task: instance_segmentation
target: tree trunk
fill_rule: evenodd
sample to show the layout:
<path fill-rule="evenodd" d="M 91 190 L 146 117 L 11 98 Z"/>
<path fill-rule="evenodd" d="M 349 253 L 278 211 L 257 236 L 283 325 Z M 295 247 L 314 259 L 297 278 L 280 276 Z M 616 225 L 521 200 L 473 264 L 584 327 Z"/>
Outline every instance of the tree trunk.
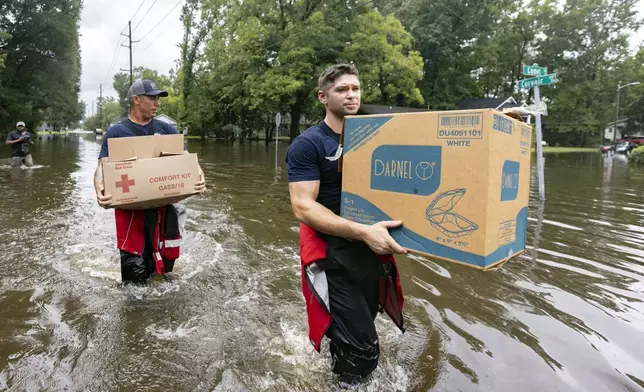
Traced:
<path fill-rule="evenodd" d="M 297 98 L 295 102 L 291 107 L 290 113 L 291 117 L 290 132 L 290 143 L 299 135 L 299 126 L 302 109 L 302 104 L 300 98 L 301 94 L 298 94 Z"/>
<path fill-rule="evenodd" d="M 265 144 L 267 145 L 272 141 L 273 135 L 273 131 L 272 133 L 274 126 L 270 121 L 270 117 L 268 117 L 265 124 Z"/>

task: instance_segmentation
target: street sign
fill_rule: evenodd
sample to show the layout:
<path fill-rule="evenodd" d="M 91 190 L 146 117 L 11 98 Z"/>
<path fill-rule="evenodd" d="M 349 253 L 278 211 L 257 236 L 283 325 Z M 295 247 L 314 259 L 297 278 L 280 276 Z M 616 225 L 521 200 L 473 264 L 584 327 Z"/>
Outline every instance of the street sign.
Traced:
<path fill-rule="evenodd" d="M 521 80 L 518 81 L 518 89 L 527 89 L 532 88 L 538 86 L 549 85 L 557 83 L 558 81 L 556 73 L 552 73 L 554 74 L 550 74 L 543 76 L 538 76 L 538 77 Z"/>
<path fill-rule="evenodd" d="M 548 114 L 547 109 L 547 105 L 545 102 L 541 101 L 538 104 L 536 103 L 532 105 L 528 105 L 525 109 L 526 111 L 531 113 L 534 114 L 538 113 L 542 115 L 547 116 Z"/>
<path fill-rule="evenodd" d="M 536 64 L 532 65 L 529 65 L 523 64 L 523 74 L 529 76 L 543 76 L 547 75 L 548 71 L 548 67 L 541 67 Z"/>

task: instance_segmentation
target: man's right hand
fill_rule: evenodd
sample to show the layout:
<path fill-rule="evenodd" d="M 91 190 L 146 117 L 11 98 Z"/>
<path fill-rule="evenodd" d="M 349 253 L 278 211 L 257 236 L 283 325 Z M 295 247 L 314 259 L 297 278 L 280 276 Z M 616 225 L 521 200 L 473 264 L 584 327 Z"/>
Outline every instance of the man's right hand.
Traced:
<path fill-rule="evenodd" d="M 379 255 L 402 254 L 408 254 L 407 250 L 400 246 L 391 236 L 388 231 L 388 229 L 395 228 L 401 226 L 403 222 L 401 221 L 383 221 L 370 226 L 364 226 L 364 230 L 361 236 L 361 238 L 369 247 L 375 253 Z"/>
<path fill-rule="evenodd" d="M 104 192 L 104 185 L 105 184 L 101 183 L 96 186 L 96 192 L 97 200 L 99 205 L 104 208 L 108 208 L 111 206 L 112 202 L 112 196 L 110 195 L 105 195 Z"/>

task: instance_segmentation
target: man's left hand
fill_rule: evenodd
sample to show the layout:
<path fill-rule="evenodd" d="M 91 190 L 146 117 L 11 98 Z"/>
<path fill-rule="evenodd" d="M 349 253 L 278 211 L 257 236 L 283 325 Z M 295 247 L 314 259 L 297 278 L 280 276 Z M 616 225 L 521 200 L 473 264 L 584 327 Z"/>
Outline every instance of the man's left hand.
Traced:
<path fill-rule="evenodd" d="M 199 180 L 195 185 L 195 191 L 200 193 L 204 193 L 206 191 L 206 187 L 205 176 L 201 168 L 199 170 L 199 174 L 200 178 Z"/>

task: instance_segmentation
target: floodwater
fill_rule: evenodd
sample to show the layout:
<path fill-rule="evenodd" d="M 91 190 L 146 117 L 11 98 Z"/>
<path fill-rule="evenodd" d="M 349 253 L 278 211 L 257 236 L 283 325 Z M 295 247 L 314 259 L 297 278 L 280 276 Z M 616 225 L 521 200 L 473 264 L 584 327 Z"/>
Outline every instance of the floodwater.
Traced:
<path fill-rule="evenodd" d="M 35 169 L 13 171 L 7 165 L 8 148 L 0 162 L 0 391 L 322 391 L 338 389 L 328 370 L 328 351 L 318 355 L 309 344 L 300 280 L 296 223 L 290 211 L 283 145 L 278 154 L 261 144 L 231 145 L 190 143 L 188 149 L 199 154 L 211 191 L 187 202 L 189 215 L 184 252 L 176 267 L 176 281 L 156 281 L 146 287 L 121 287 L 113 214 L 96 206 L 92 182 L 100 142 L 93 135 L 72 135 L 39 142 L 34 149 Z M 381 364 L 371 380 L 356 390 L 367 391 L 644 391 L 644 169 L 630 168 L 622 156 L 609 161 L 597 153 L 575 153 L 546 156 L 547 201 L 542 206 L 537 200 L 534 174 L 527 253 L 495 271 L 486 273 L 447 262 L 417 257 L 399 258 L 405 296 L 406 333 L 400 333 L 389 320 L 379 316 L 377 322 L 382 348 Z"/>

